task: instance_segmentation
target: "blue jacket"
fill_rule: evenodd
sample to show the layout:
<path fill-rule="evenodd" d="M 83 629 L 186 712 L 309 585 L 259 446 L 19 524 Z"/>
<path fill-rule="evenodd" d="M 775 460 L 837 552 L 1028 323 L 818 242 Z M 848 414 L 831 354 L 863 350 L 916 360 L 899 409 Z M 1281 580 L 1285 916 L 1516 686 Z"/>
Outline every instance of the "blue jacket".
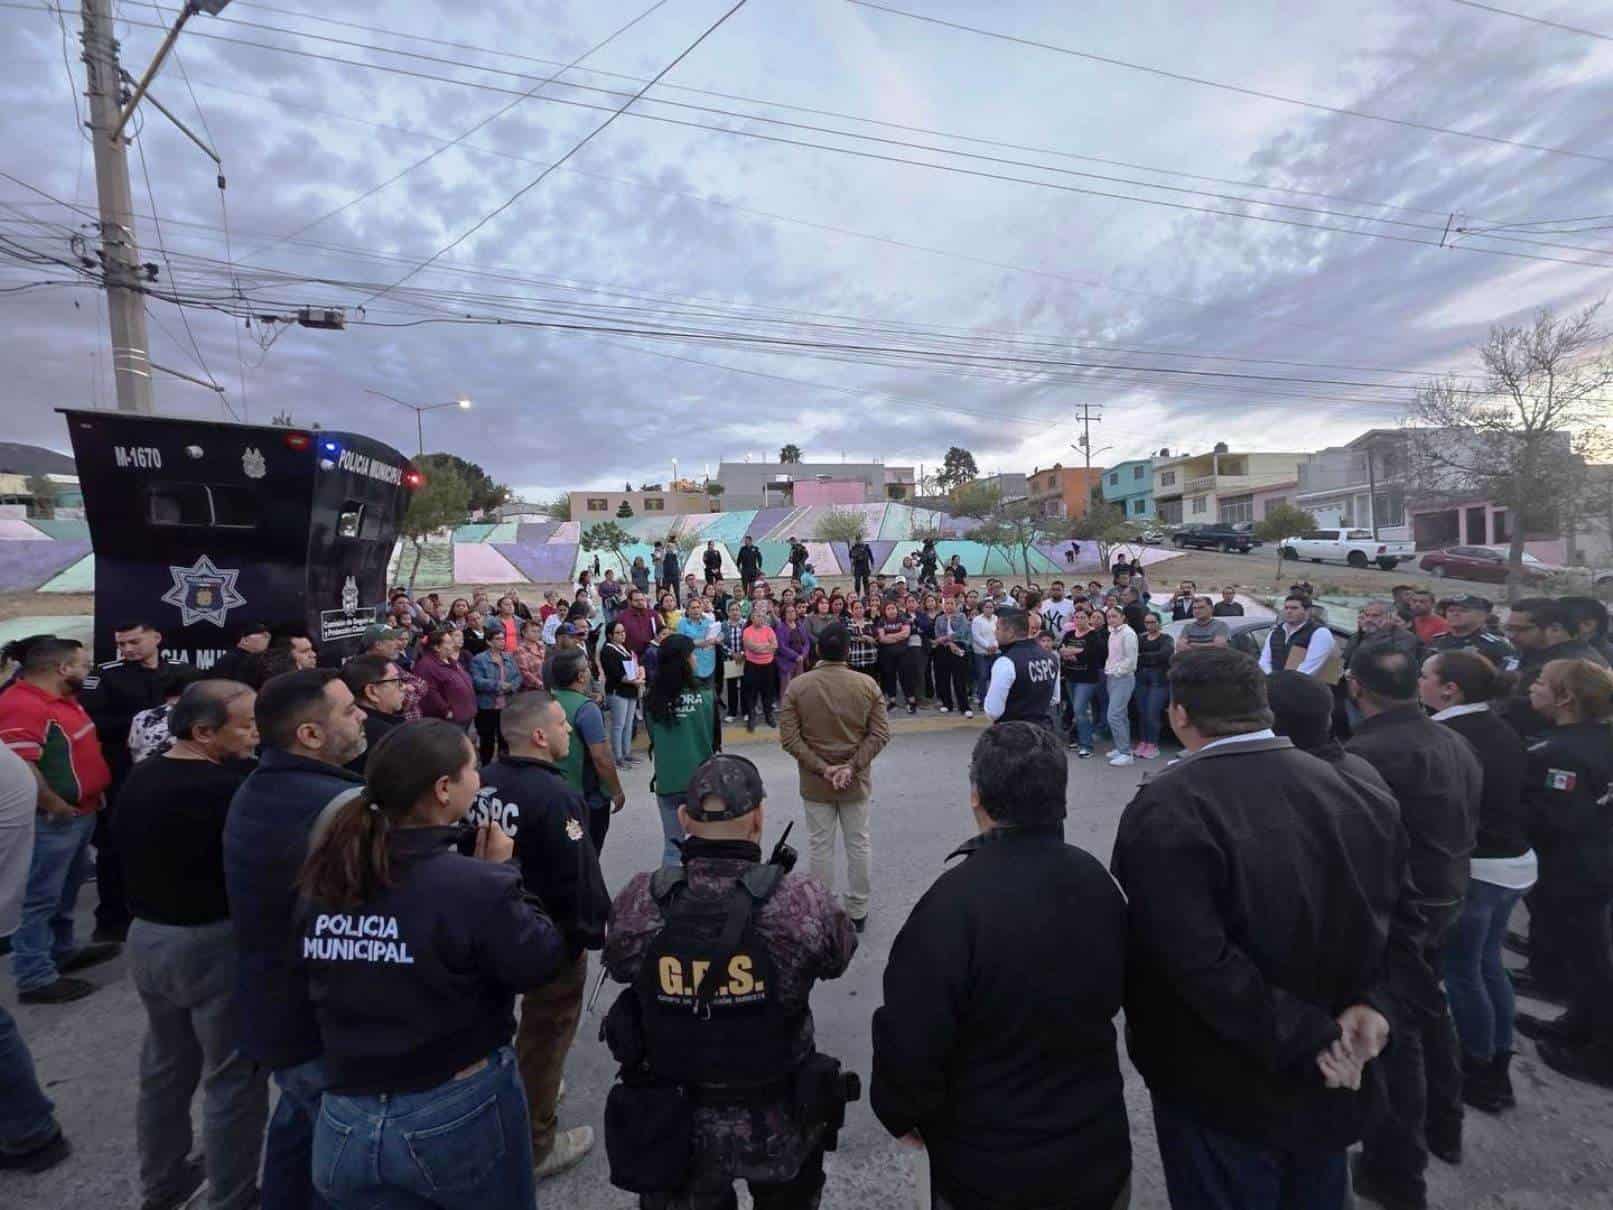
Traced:
<path fill-rule="evenodd" d="M 495 654 L 490 648 L 473 657 L 470 664 L 470 673 L 475 693 L 476 705 L 479 710 L 499 708 L 497 697 L 502 694 L 507 697 L 520 691 L 522 682 L 518 666 L 513 656 L 507 652 Z"/>
<path fill-rule="evenodd" d="M 345 770 L 265 746 L 258 766 L 233 797 L 224 832 L 225 879 L 238 953 L 234 1000 L 241 1051 L 274 1071 L 317 1058 L 323 1050 L 305 975 L 296 965 L 297 897 L 294 883 L 306 857 L 309 832 L 321 811 L 337 795 L 363 784 L 363 777 Z"/>

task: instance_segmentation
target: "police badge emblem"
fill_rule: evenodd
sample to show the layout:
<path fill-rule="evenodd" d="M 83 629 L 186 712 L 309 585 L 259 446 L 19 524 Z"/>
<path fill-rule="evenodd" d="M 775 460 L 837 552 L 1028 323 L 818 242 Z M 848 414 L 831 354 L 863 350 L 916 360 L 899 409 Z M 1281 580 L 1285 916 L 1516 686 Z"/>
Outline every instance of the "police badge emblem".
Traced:
<path fill-rule="evenodd" d="M 181 624 L 186 627 L 205 621 L 222 628 L 230 610 L 246 604 L 246 600 L 236 589 L 239 572 L 233 569 L 218 569 L 207 555 L 202 555 L 192 567 L 169 566 L 174 586 L 159 599 L 177 607 L 181 613 Z"/>
<path fill-rule="evenodd" d="M 262 479 L 266 474 L 266 459 L 259 449 L 252 446 L 247 446 L 242 455 L 242 465 L 243 473 L 250 479 Z"/>
<path fill-rule="evenodd" d="M 350 575 L 346 579 L 341 592 L 341 606 L 343 613 L 350 616 L 356 613 L 359 607 L 360 593 L 354 577 Z"/>

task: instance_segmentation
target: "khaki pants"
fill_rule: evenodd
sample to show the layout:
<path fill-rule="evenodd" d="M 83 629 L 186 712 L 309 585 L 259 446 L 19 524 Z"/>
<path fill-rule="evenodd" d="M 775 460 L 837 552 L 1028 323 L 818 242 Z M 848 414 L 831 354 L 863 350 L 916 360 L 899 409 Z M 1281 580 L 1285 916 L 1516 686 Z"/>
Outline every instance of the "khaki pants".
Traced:
<path fill-rule="evenodd" d="M 556 1103 L 563 1074 L 565 1060 L 578 1028 L 587 977 L 587 951 L 583 951 L 572 964 L 564 965 L 552 981 L 523 995 L 515 1045 L 519 1070 L 529 1106 L 534 1164 L 541 1164 L 553 1148 L 557 1125 Z"/>
<path fill-rule="evenodd" d="M 871 890 L 870 873 L 870 805 L 867 799 L 838 803 L 822 803 L 805 800 L 804 805 L 809 836 L 810 873 L 832 891 L 835 884 L 835 836 L 837 828 L 844 832 L 847 878 L 844 902 L 847 912 L 856 920 L 867 915 Z"/>

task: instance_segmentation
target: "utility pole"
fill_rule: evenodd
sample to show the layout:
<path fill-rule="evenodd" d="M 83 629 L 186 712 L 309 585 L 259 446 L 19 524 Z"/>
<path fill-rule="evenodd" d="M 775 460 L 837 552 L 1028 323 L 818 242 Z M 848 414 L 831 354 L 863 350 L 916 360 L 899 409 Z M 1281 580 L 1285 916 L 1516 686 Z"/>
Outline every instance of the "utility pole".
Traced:
<path fill-rule="evenodd" d="M 113 35 L 109 0 L 81 0 L 82 33 L 100 218 L 103 278 L 107 295 L 118 410 L 149 414 L 154 410 L 144 294 L 139 285 L 141 270 L 135 235 L 126 141 L 112 136 L 123 120 L 117 43 Z"/>
<path fill-rule="evenodd" d="M 1376 492 L 1375 463 L 1372 444 L 1369 440 L 1366 449 L 1366 464 L 1369 486 L 1369 514 L 1372 536 L 1375 541 L 1379 538 L 1379 532 L 1378 519 L 1376 513 Z"/>

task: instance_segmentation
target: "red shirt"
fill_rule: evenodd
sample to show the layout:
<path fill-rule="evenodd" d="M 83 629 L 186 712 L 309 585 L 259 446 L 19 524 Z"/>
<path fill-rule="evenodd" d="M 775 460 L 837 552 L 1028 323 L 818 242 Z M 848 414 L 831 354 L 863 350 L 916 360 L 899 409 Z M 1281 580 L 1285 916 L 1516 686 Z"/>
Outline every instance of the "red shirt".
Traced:
<path fill-rule="evenodd" d="M 1412 620 L 1412 627 L 1418 638 L 1422 643 L 1427 644 L 1434 638 L 1449 633 L 1448 626 L 1445 620 L 1435 613 L 1421 616 L 1414 616 Z"/>
<path fill-rule="evenodd" d="M 78 809 L 79 815 L 96 813 L 112 780 L 93 721 L 75 699 L 52 695 L 21 679 L 0 697 L 0 741 L 22 758 L 38 766 L 49 788 Z"/>

